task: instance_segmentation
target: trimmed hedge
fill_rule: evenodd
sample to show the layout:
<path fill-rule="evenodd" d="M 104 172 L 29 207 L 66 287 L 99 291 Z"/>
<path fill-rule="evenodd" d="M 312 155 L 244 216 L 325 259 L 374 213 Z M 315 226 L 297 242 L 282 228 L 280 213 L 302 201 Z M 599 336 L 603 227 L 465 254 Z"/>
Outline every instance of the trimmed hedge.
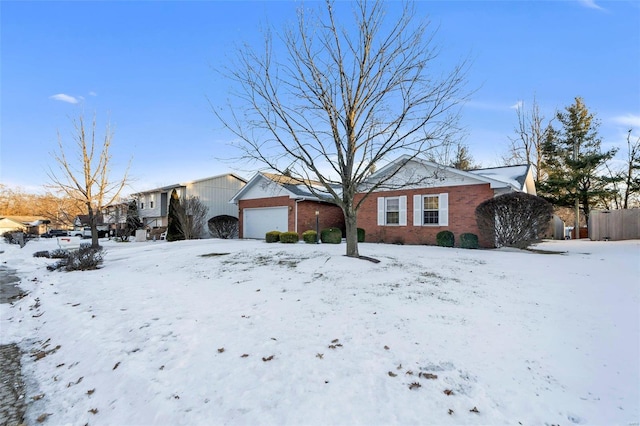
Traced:
<path fill-rule="evenodd" d="M 280 231 L 270 231 L 266 233 L 265 238 L 266 242 L 268 243 L 272 243 L 279 242 L 281 233 Z"/>
<path fill-rule="evenodd" d="M 437 246 L 446 247 L 454 247 L 454 241 L 455 243 L 454 235 L 451 231 L 445 230 L 444 231 L 440 231 L 436 236 L 436 242 Z"/>
<path fill-rule="evenodd" d="M 315 230 L 308 230 L 304 232 L 303 231 L 302 238 L 305 243 L 314 244 L 318 242 L 317 233 Z"/>
<path fill-rule="evenodd" d="M 298 243 L 299 241 L 299 236 L 297 232 L 284 232 L 280 234 L 280 242 L 283 243 Z"/>
<path fill-rule="evenodd" d="M 470 249 L 477 249 L 479 248 L 479 244 L 478 237 L 476 234 L 470 233 L 464 233 L 460 235 L 460 246 L 461 248 Z"/>
<path fill-rule="evenodd" d="M 338 228 L 326 228 L 321 231 L 321 239 L 322 243 L 340 244 L 342 240 L 342 231 Z"/>
<path fill-rule="evenodd" d="M 360 242 L 364 242 L 365 240 L 365 230 L 362 228 L 357 228 L 357 241 Z"/>

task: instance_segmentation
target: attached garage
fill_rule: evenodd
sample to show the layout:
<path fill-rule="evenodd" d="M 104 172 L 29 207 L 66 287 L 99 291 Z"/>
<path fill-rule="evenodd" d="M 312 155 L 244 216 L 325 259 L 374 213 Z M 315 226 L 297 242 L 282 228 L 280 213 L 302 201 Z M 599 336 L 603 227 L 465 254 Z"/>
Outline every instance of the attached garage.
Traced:
<path fill-rule="evenodd" d="M 264 239 L 267 232 L 276 230 L 283 232 L 288 231 L 288 207 L 243 208 L 243 238 L 258 239 Z"/>

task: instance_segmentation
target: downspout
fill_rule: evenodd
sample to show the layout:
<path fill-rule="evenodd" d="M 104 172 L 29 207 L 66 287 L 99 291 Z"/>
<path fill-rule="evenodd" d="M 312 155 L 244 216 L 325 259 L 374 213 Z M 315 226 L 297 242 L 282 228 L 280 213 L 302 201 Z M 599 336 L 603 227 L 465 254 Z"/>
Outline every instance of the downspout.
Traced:
<path fill-rule="evenodd" d="M 294 232 L 298 233 L 298 203 L 303 200 L 301 199 L 296 199 L 295 202 L 295 211 L 294 216 L 295 214 L 294 221 Z"/>
<path fill-rule="evenodd" d="M 297 234 L 298 230 L 298 203 L 302 201 L 315 201 L 322 202 L 316 198 L 306 197 L 295 198 L 295 224 L 294 222 L 295 230 L 294 230 Z"/>

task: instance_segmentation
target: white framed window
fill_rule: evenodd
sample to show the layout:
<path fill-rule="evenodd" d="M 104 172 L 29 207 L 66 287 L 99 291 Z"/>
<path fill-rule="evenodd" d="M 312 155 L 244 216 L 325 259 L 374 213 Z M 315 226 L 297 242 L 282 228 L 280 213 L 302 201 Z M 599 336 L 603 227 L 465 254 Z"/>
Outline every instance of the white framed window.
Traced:
<path fill-rule="evenodd" d="M 414 195 L 413 199 L 414 219 L 414 226 L 448 226 L 448 196 L 447 192 L 442 194 L 418 195 Z"/>
<path fill-rule="evenodd" d="M 144 202 L 140 202 L 140 208 L 141 210 L 144 209 Z"/>
<path fill-rule="evenodd" d="M 153 209 L 154 208 L 155 200 L 155 194 L 153 194 L 150 196 L 149 203 L 149 208 Z"/>
<path fill-rule="evenodd" d="M 378 226 L 406 226 L 406 196 L 398 196 L 394 197 L 378 197 Z"/>

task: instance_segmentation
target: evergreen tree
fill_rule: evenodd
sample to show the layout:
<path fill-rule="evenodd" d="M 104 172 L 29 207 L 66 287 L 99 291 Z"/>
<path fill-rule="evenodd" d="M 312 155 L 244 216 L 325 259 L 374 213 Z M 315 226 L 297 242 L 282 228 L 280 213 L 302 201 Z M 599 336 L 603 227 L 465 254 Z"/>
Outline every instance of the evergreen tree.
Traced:
<path fill-rule="evenodd" d="M 169 241 L 173 241 L 184 240 L 185 236 L 181 228 L 180 223 L 180 218 L 182 215 L 182 207 L 180 203 L 179 197 L 176 190 L 174 189 L 171 194 L 169 206 L 168 217 L 168 224 L 166 240 Z"/>
<path fill-rule="evenodd" d="M 137 230 L 142 228 L 143 224 L 139 216 L 138 208 L 136 200 L 133 200 L 128 203 L 126 219 L 125 230 L 125 234 L 127 237 L 134 233 Z"/>
<path fill-rule="evenodd" d="M 539 195 L 556 205 L 570 207 L 576 205 L 576 199 L 584 214 L 588 224 L 590 210 L 602 199 L 613 195 L 607 187 L 611 180 L 602 173 L 603 166 L 616 154 L 616 149 L 603 152 L 601 148 L 601 140 L 598 135 L 599 122 L 595 118 L 594 114 L 590 113 L 582 98 L 576 96 L 575 103 L 565 108 L 565 112 L 557 112 L 556 117 L 561 125 L 559 129 L 549 128 L 543 147 L 544 167 L 547 173 L 547 179 L 539 183 Z"/>
<path fill-rule="evenodd" d="M 457 169 L 462 170 L 471 170 L 479 167 L 474 163 L 473 158 L 469 152 L 468 146 L 458 143 L 456 146 L 455 158 L 451 161 L 450 166 Z"/>

